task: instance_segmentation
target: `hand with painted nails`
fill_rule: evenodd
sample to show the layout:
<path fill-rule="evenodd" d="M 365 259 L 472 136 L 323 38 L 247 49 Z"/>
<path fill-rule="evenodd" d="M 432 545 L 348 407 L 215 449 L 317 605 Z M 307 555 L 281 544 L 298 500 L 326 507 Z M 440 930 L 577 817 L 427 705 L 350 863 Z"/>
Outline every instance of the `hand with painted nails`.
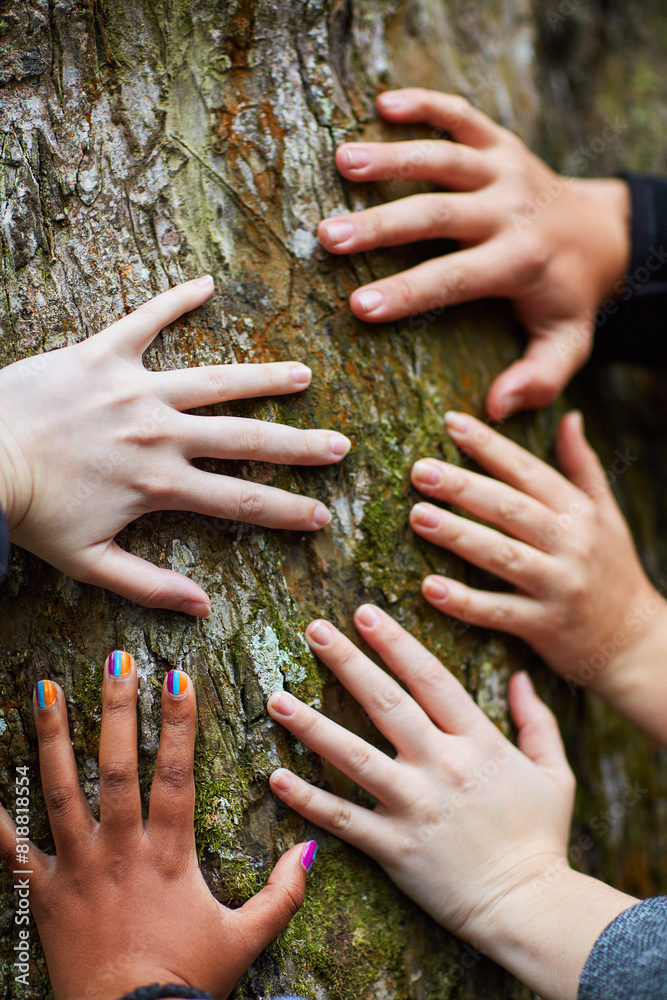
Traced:
<path fill-rule="evenodd" d="M 142 801 L 137 769 L 137 674 L 134 659 L 124 650 L 111 653 L 104 669 L 99 764 L 99 822 L 93 817 L 80 785 L 68 727 L 67 706 L 61 687 L 49 679 L 36 683 L 34 704 L 42 785 L 57 856 L 48 856 L 25 838 L 21 812 L 17 812 L 18 826 L 0 806 L 0 852 L 17 885 L 18 898 L 28 900 L 40 935 L 56 1000 L 115 1000 L 126 993 L 152 983 L 185 985 L 206 990 L 222 1000 L 262 949 L 284 929 L 303 903 L 307 871 L 314 858 L 314 842 L 295 846 L 280 858 L 265 887 L 238 909 L 228 909 L 212 896 L 198 866 L 194 832 L 195 789 L 193 767 L 197 703 L 192 682 L 183 671 L 170 670 L 162 689 L 162 728 L 146 821 L 142 817 Z"/>
<path fill-rule="evenodd" d="M 605 471 L 584 436 L 581 415 L 573 411 L 562 419 L 557 436 L 557 455 L 562 474 L 469 415 L 454 412 L 446 415 L 447 430 L 461 451 L 489 473 L 489 477 L 434 459 L 421 459 L 412 468 L 412 483 L 419 491 L 436 500 L 455 505 L 493 528 L 430 503 L 418 503 L 410 514 L 411 527 L 423 537 L 503 579 L 517 588 L 514 593 L 479 590 L 453 579 L 434 574 L 423 581 L 422 593 L 434 607 L 469 624 L 506 631 L 524 639 L 571 687 L 588 686 L 642 730 L 667 746 L 667 676 L 664 669 L 664 651 L 667 646 L 667 603 L 648 580 L 641 565 L 628 528 L 607 482 L 623 474 L 633 461 L 633 454 L 617 452 L 610 470 Z"/>
<path fill-rule="evenodd" d="M 311 381 L 310 368 L 298 363 L 229 364 L 156 372 L 144 369 L 141 355 L 163 328 L 208 299 L 214 287 L 210 276 L 179 285 L 154 298 L 97 335 L 78 344 L 20 361 L 0 371 L 0 508 L 4 511 L 13 541 L 79 581 L 105 587 L 145 606 L 168 608 L 204 618 L 210 613 L 210 600 L 202 588 L 181 574 L 156 566 L 120 548 L 114 537 L 129 523 L 151 510 L 185 510 L 277 528 L 312 532 L 329 522 L 330 514 L 321 502 L 264 485 L 199 470 L 191 462 L 200 457 L 320 466 L 341 461 L 351 444 L 344 435 L 326 430 L 302 430 L 279 424 L 228 416 L 202 416 L 181 412 L 219 402 L 303 391 Z"/>
<path fill-rule="evenodd" d="M 630 248 L 628 228 L 630 201 L 626 182 L 615 179 L 577 179 L 556 175 L 517 138 L 460 97 L 421 89 L 408 89 L 380 94 L 376 102 L 380 114 L 392 123 L 425 122 L 434 127 L 433 139 L 392 143 L 344 143 L 336 152 L 336 163 L 342 175 L 350 181 L 427 180 L 447 191 L 419 194 L 351 214 L 324 220 L 319 227 L 320 242 L 331 253 L 346 254 L 427 239 L 446 238 L 458 242 L 459 251 L 427 261 L 396 275 L 356 289 L 349 300 L 356 317 L 371 322 L 386 322 L 409 316 L 421 326 L 448 306 L 482 297 L 508 297 L 529 338 L 526 354 L 492 382 L 487 401 L 488 414 L 497 420 L 519 410 L 551 404 L 591 351 L 595 311 L 604 300 L 618 297 L 614 285 L 626 274 Z"/>
<path fill-rule="evenodd" d="M 366 604 L 355 613 L 356 629 L 408 691 L 362 653 L 327 621 L 310 623 L 305 634 L 310 647 L 358 701 L 398 754 L 393 759 L 283 691 L 271 696 L 267 708 L 274 719 L 378 800 L 373 810 L 353 804 L 280 768 L 271 777 L 272 790 L 303 817 L 371 855 L 397 885 L 442 925 L 510 970 L 547 1000 L 575 1000 L 580 972 L 602 929 L 635 900 L 568 868 L 567 854 L 574 785 L 554 716 L 536 695 L 525 673 L 511 677 L 508 702 L 518 731 L 519 750 L 502 735 L 448 670 L 384 612 Z"/>

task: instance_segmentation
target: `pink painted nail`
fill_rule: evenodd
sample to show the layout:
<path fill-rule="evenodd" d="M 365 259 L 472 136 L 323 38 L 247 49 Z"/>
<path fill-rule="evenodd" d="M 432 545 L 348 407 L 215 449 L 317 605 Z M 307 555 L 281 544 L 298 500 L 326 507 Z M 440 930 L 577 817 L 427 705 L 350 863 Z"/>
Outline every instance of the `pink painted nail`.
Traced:
<path fill-rule="evenodd" d="M 303 849 L 301 857 L 301 863 L 305 870 L 309 873 L 314 863 L 318 848 L 318 843 L 314 840 L 312 840 L 307 842 Z"/>

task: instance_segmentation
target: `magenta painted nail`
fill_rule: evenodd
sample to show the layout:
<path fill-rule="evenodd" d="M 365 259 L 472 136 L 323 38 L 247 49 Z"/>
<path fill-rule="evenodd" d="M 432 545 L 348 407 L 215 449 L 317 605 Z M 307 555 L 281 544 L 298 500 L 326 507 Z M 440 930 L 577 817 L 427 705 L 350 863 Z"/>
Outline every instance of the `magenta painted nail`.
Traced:
<path fill-rule="evenodd" d="M 316 840 L 311 840 L 304 846 L 301 857 L 301 863 L 307 872 L 309 873 L 314 863 L 318 848 L 318 844 Z"/>

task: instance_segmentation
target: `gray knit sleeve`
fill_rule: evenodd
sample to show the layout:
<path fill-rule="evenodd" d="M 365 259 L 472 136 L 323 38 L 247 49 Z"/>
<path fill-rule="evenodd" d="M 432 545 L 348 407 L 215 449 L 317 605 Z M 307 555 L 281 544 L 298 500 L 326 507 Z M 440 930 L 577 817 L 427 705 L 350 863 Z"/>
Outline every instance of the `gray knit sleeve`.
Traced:
<path fill-rule="evenodd" d="M 577 1000 L 667 1000 L 667 895 L 646 900 L 623 912 L 606 928 L 598 939 L 586 963 L 580 981 Z"/>

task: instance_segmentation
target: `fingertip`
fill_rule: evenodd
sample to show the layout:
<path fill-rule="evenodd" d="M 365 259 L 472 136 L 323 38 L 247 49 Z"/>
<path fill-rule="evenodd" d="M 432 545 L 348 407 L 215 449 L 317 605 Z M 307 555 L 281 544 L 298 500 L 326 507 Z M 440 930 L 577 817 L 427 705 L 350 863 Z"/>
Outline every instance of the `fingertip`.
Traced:
<path fill-rule="evenodd" d="M 203 290 L 208 290 L 209 294 L 213 291 L 214 285 L 214 280 L 212 275 L 208 274 L 195 279 L 194 280 L 194 284 Z"/>
<path fill-rule="evenodd" d="M 183 671 L 179 669 L 171 669 L 165 678 L 164 683 L 164 690 L 171 700 L 183 699 L 192 688 L 192 684 L 188 675 Z"/>
<path fill-rule="evenodd" d="M 449 596 L 449 590 L 445 582 L 440 576 L 434 575 L 430 575 L 423 580 L 421 586 L 422 594 L 429 602 L 438 604 L 446 601 Z"/>
<path fill-rule="evenodd" d="M 212 609 L 210 601 L 207 599 L 206 601 L 198 600 L 195 601 L 187 600 L 182 603 L 179 608 L 175 609 L 193 617 L 204 618 L 210 618 Z"/>
<path fill-rule="evenodd" d="M 389 114 L 396 113 L 402 110 L 406 107 L 406 101 L 404 95 L 399 91 L 386 91 L 377 95 L 375 101 L 376 107 L 381 114 Z"/>
<path fill-rule="evenodd" d="M 385 310 L 385 298 L 382 292 L 375 288 L 366 287 L 355 290 L 350 297 L 350 305 L 355 315 L 360 319 L 371 322 L 382 320 Z"/>
<path fill-rule="evenodd" d="M 42 713 L 51 710 L 57 706 L 61 688 L 57 683 L 48 679 L 38 680 L 33 691 L 33 701 L 35 714 Z"/>
<path fill-rule="evenodd" d="M 290 791 L 294 783 L 292 774 L 286 768 L 279 768 L 272 773 L 269 779 L 270 787 L 277 793 L 286 793 Z"/>
<path fill-rule="evenodd" d="M 316 645 L 322 647 L 330 645 L 335 636 L 335 631 L 333 626 L 328 621 L 321 619 L 316 619 L 309 623 L 305 632 L 305 637 L 310 646 Z"/>
<path fill-rule="evenodd" d="M 123 680 L 129 677 L 136 668 L 136 665 L 133 656 L 124 650 L 114 650 L 108 656 L 105 662 L 105 676 L 110 678 Z"/>
<path fill-rule="evenodd" d="M 382 621 L 382 613 L 377 607 L 369 603 L 365 603 L 357 608 L 354 614 L 355 625 L 362 630 L 368 631 L 378 627 Z"/>

